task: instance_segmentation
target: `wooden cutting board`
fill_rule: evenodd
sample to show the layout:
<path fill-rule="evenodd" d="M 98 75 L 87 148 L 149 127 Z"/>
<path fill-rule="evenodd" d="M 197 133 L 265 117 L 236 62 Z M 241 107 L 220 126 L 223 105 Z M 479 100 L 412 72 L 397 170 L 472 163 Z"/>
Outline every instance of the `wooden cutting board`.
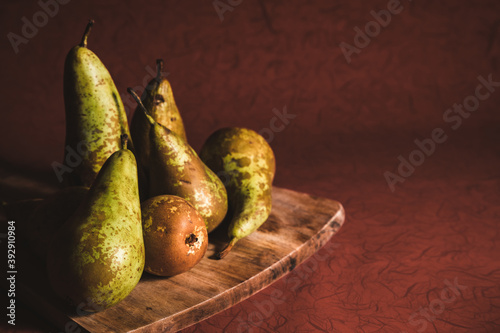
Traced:
<path fill-rule="evenodd" d="M 18 264 L 17 287 L 18 300 L 30 305 L 34 310 L 53 322 L 64 332 L 72 332 L 78 327 L 91 332 L 163 332 L 180 330 L 211 316 L 234 305 L 269 285 L 290 271 L 322 247 L 341 227 L 345 218 L 344 210 L 340 202 L 276 187 L 273 190 L 273 208 L 269 219 L 254 233 L 238 242 L 231 252 L 222 260 L 211 259 L 212 255 L 223 246 L 226 240 L 225 231 L 209 234 L 210 242 L 206 256 L 201 262 L 188 272 L 169 278 L 156 277 L 146 273 L 131 294 L 118 304 L 102 312 L 84 315 L 77 309 L 68 307 L 53 295 L 48 284 L 42 263 L 32 258 L 29 253 L 20 251 L 17 260 Z"/>

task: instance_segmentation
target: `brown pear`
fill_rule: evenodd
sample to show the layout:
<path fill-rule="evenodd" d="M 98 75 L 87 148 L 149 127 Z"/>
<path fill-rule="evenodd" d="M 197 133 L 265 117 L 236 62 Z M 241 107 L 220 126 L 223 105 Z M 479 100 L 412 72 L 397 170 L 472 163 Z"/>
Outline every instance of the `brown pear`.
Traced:
<path fill-rule="evenodd" d="M 181 197 L 170 195 L 161 195 L 149 199 L 141 204 L 144 240 L 146 255 L 145 270 L 152 274 L 162 276 L 173 276 L 187 271 L 194 267 L 205 255 L 208 244 L 208 235 L 203 218 L 197 210 L 187 201 Z"/>

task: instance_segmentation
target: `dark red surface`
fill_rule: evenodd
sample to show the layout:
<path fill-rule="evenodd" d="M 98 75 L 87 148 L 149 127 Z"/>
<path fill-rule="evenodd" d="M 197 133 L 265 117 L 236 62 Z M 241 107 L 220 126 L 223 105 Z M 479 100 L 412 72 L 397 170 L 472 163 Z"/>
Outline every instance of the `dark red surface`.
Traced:
<path fill-rule="evenodd" d="M 385 9 L 394 1 L 313 1 L 230 1 L 237 5 L 220 20 L 211 1 L 150 1 L 146 3 L 115 1 L 72 1 L 62 6 L 16 54 L 6 36 L 10 32 L 21 34 L 24 16 L 30 19 L 42 8 L 37 2 L 3 1 L 0 15 L 1 29 L 2 98 L 0 155 L 5 165 L 57 183 L 50 163 L 61 160 L 64 147 L 64 116 L 62 90 L 62 65 L 67 52 L 78 41 L 88 17 L 97 21 L 88 43 L 109 69 L 124 97 L 128 86 L 142 86 L 150 77 L 156 58 L 162 57 L 192 145 L 197 150 L 211 132 L 222 126 L 245 126 L 259 131 L 276 125 L 271 142 L 277 158 L 276 185 L 342 201 L 348 215 L 344 226 L 323 251 L 284 278 L 249 299 L 183 332 L 422 332 L 500 332 L 500 273 L 498 225 L 500 218 L 500 87 L 477 91 L 485 97 L 467 118 L 444 119 L 448 109 L 465 101 L 473 103 L 480 76 L 500 83 L 500 1 L 402 1 L 386 27 L 372 33 L 371 41 L 347 62 L 339 46 L 342 42 L 354 45 L 356 31 L 375 19 L 369 12 Z M 54 328 L 19 305 L 15 330 L 3 321 L 1 329 L 17 332 L 56 332 Z M 400 179 L 392 192 L 384 176 L 387 171 L 397 174 L 400 154 L 403 159 L 416 158 L 420 165 Z M 425 141 L 440 127 L 445 138 L 425 155 L 417 153 L 415 140 Z M 290 116 L 286 125 L 272 119 L 285 109 Z M 14 195 L 17 190 L 3 187 L 1 192 Z"/>

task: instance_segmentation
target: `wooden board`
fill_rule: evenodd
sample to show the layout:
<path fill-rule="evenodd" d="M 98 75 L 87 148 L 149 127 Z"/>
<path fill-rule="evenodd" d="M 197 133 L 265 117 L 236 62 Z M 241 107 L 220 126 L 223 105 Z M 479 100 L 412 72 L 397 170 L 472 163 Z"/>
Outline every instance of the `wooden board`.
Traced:
<path fill-rule="evenodd" d="M 69 308 L 53 295 L 49 288 L 42 264 L 31 259 L 28 254 L 19 254 L 17 261 L 24 263 L 19 270 L 18 279 L 19 297 L 36 311 L 58 325 L 62 331 L 73 331 L 77 325 L 90 332 L 163 332 L 179 330 L 198 322 L 234 305 L 269 285 L 290 271 L 322 247 L 342 226 L 345 216 L 344 210 L 340 202 L 276 187 L 273 190 L 273 208 L 270 218 L 256 232 L 244 239 L 240 240 L 227 257 L 221 260 L 211 259 L 212 255 L 223 246 L 226 239 L 225 232 L 210 234 L 210 244 L 205 258 L 190 271 L 170 278 L 160 278 L 145 273 L 137 286 L 127 298 L 113 307 L 98 313 L 83 315 L 76 309 Z"/>

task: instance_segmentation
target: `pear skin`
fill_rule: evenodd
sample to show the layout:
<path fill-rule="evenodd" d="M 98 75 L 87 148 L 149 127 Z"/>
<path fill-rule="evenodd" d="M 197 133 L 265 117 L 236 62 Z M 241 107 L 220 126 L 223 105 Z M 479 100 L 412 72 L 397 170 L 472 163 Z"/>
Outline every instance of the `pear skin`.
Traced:
<path fill-rule="evenodd" d="M 47 270 L 50 283 L 56 293 L 71 304 L 89 312 L 97 312 L 113 306 L 122 300 L 133 290 L 140 279 L 144 268 L 145 257 L 138 186 L 136 161 L 132 152 L 126 148 L 126 142 L 124 148 L 112 154 L 104 164 L 81 204 L 73 215 L 59 230 L 50 245 L 47 256 Z"/>
<path fill-rule="evenodd" d="M 141 101 L 148 111 L 150 115 L 155 121 L 171 130 L 187 142 L 187 138 L 183 121 L 175 101 L 170 83 L 163 75 L 163 61 L 158 58 L 156 62 L 157 68 L 157 76 L 150 81 L 144 91 L 141 97 Z M 150 131 L 150 124 L 146 116 L 142 111 L 139 105 L 135 111 L 130 126 L 130 130 L 135 147 L 139 155 L 138 162 L 146 162 L 149 155 L 149 145 L 150 141 L 148 136 Z"/>
<path fill-rule="evenodd" d="M 64 67 L 64 97 L 66 121 L 66 134 L 65 145 L 63 181 L 67 186 L 78 185 L 90 187 L 100 169 L 109 156 L 121 148 L 120 138 L 124 133 L 130 138 L 127 116 L 119 93 L 108 70 L 95 53 L 87 47 L 87 40 L 93 23 L 92 19 L 88 24 L 80 44 L 73 47 L 66 56 Z M 129 142 L 129 149 L 133 150 L 132 142 Z"/>
<path fill-rule="evenodd" d="M 129 88 L 129 92 L 134 97 L 150 124 L 149 138 L 150 142 L 150 153 L 147 164 L 149 173 L 149 198 L 160 195 L 176 195 L 190 202 L 199 212 L 202 216 L 209 232 L 215 229 L 223 220 L 227 212 L 228 207 L 226 190 L 221 180 L 203 163 L 194 150 L 186 141 L 169 129 L 155 121 L 143 105 L 135 92 Z"/>
<path fill-rule="evenodd" d="M 143 231 L 146 254 L 145 271 L 158 276 L 172 276 L 180 274 L 189 270 L 199 263 L 206 253 L 208 242 L 207 228 L 201 214 L 188 201 L 180 197 L 172 195 L 161 195 L 149 199 L 141 203 L 143 226 Z"/>
<path fill-rule="evenodd" d="M 155 121 L 171 130 L 187 142 L 187 138 L 183 121 L 174 98 L 172 88 L 169 82 L 163 75 L 163 61 L 158 58 L 156 62 L 157 68 L 157 76 L 149 82 L 141 97 L 143 104 L 149 112 L 151 116 Z M 139 169 L 141 198 L 147 197 L 143 193 L 148 193 L 148 175 L 149 171 L 147 165 L 150 153 L 150 142 L 149 135 L 151 125 L 140 106 L 138 106 L 133 115 L 130 125 L 130 130 L 134 144 Z"/>
<path fill-rule="evenodd" d="M 271 192 L 276 168 L 274 153 L 265 139 L 256 132 L 250 129 L 234 127 L 228 127 L 216 131 L 207 139 L 200 151 L 200 157 L 208 167 L 225 180 L 231 216 L 231 221 L 228 229 L 229 243 L 217 256 L 221 258 L 226 256 L 239 239 L 246 237 L 255 231 L 266 221 L 270 214 L 272 206 L 272 199 Z"/>

